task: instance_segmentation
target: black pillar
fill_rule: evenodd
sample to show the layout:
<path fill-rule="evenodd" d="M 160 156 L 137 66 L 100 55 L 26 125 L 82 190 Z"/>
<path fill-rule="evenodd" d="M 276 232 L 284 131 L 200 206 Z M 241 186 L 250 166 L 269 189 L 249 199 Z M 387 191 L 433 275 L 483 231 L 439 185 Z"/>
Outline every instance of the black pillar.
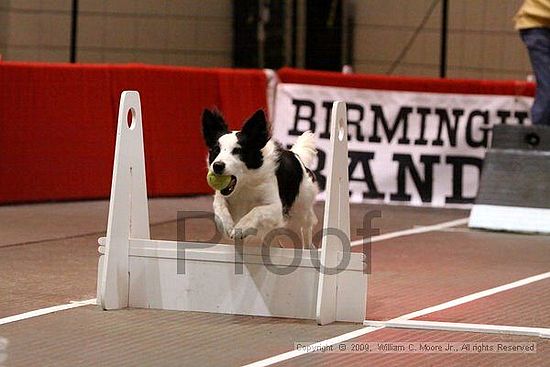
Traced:
<path fill-rule="evenodd" d="M 448 0 L 442 0 L 441 26 L 440 54 L 440 77 L 445 79 L 447 70 L 447 44 L 448 22 Z"/>
<path fill-rule="evenodd" d="M 70 62 L 75 64 L 76 60 L 76 56 L 77 36 L 77 32 L 78 10 L 78 0 L 72 0 L 71 24 L 70 45 Z"/>

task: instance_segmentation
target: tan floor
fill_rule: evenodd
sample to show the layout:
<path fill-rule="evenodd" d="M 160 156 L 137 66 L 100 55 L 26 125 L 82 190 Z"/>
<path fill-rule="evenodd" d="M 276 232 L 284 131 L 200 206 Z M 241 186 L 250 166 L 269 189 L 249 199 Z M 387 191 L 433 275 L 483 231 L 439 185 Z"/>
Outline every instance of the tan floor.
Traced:
<path fill-rule="evenodd" d="M 0 336 L 9 339 L 6 366 L 142 365 L 219 366 L 236 366 L 291 350 L 295 341 L 317 341 L 360 328 L 360 325 L 342 324 L 318 327 L 314 322 L 198 313 L 143 310 L 103 312 L 94 306 L 87 306 L 0 326 Z M 472 293 L 550 270 L 550 237 L 471 231 L 462 227 L 448 230 L 392 239 L 372 244 L 372 273 L 369 279 L 367 318 L 384 320 Z M 54 305 L 95 297 L 97 262 L 97 239 L 105 230 L 108 205 L 106 201 L 11 206 L 0 209 L 0 318 Z M 543 300 L 548 298 L 550 283 L 544 281 L 424 317 L 429 320 L 498 323 L 527 326 L 550 327 L 550 310 Z M 550 358 L 547 341 L 535 340 L 540 347 L 535 356 L 488 355 L 416 356 L 389 355 L 363 356 L 352 354 L 330 356 L 314 354 L 287 361 L 288 365 L 334 365 L 363 364 L 371 361 L 377 365 L 539 365 Z M 362 218 L 368 211 L 379 210 L 382 217 L 373 222 L 384 233 L 466 217 L 468 211 L 355 204 L 352 208 L 352 235 L 362 224 Z M 211 198 L 150 199 L 152 238 L 176 239 L 176 214 L 178 210 L 210 210 Z M 384 329 L 365 336 L 368 340 L 440 340 L 451 337 L 455 340 L 494 341 L 495 336 L 476 334 L 390 330 Z M 191 223 L 188 228 L 189 240 L 208 240 L 213 232 L 202 224 Z M 520 340 L 515 337 L 499 337 L 505 340 Z M 322 204 L 316 208 L 321 219 Z"/>

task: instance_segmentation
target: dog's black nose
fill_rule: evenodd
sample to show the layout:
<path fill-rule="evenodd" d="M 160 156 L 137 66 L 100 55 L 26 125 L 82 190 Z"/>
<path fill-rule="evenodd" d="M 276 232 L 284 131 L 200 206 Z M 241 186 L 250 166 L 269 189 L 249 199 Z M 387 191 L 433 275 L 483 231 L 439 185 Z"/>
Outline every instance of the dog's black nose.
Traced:
<path fill-rule="evenodd" d="M 213 162 L 213 170 L 215 174 L 222 174 L 225 168 L 225 164 L 222 162 L 217 161 L 219 162 Z"/>

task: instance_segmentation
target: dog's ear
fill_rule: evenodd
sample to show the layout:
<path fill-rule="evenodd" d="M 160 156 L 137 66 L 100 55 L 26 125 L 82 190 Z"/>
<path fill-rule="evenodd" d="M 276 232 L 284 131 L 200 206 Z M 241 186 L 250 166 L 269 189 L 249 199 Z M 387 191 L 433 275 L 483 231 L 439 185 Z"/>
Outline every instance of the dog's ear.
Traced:
<path fill-rule="evenodd" d="M 214 147 L 217 143 L 219 137 L 229 132 L 228 127 L 222 115 L 215 109 L 211 110 L 205 109 L 202 115 L 202 133 L 207 146 L 210 148 Z"/>
<path fill-rule="evenodd" d="M 261 109 L 259 109 L 245 122 L 243 126 L 239 135 L 239 143 L 243 146 L 256 149 L 261 149 L 266 145 L 270 138 L 269 130 L 268 125 L 264 111 Z"/>

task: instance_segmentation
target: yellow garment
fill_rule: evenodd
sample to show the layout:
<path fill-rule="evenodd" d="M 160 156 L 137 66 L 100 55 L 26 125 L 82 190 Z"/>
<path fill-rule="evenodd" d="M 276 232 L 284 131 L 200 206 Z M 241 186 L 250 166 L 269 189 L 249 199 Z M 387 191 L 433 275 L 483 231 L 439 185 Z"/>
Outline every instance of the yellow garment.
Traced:
<path fill-rule="evenodd" d="M 519 30 L 520 29 L 550 27 L 550 0 L 525 0 L 515 17 L 515 28 Z"/>

